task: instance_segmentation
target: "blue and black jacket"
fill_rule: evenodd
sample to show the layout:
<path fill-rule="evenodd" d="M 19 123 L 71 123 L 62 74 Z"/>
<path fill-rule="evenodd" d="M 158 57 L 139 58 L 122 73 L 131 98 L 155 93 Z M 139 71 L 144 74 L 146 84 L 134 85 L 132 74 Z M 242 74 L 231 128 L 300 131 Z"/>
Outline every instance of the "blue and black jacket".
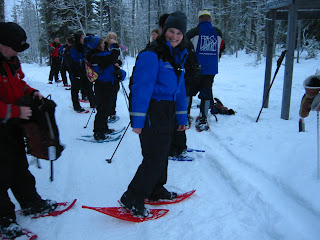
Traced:
<path fill-rule="evenodd" d="M 147 115 L 150 102 L 152 99 L 160 101 L 163 100 L 172 101 L 176 101 L 176 118 L 179 125 L 187 125 L 187 109 L 185 83 L 184 76 L 185 72 L 184 65 L 187 55 L 187 49 L 180 50 L 177 48 L 172 48 L 169 42 L 157 43 L 155 43 L 149 48 L 139 53 L 134 69 L 133 75 L 130 84 L 131 93 L 130 94 L 130 114 L 133 128 L 143 128 Z M 161 44 L 161 46 L 156 45 Z"/>
<path fill-rule="evenodd" d="M 107 50 L 103 52 L 96 49 L 91 51 L 90 51 L 86 57 L 88 61 L 92 64 L 93 69 L 99 74 L 99 76 L 96 81 L 105 82 L 111 82 L 113 83 L 116 79 L 114 63 L 118 63 L 121 65 L 121 63 L 117 61 L 120 54 L 120 51 L 116 50 L 110 50 L 112 51 Z"/>

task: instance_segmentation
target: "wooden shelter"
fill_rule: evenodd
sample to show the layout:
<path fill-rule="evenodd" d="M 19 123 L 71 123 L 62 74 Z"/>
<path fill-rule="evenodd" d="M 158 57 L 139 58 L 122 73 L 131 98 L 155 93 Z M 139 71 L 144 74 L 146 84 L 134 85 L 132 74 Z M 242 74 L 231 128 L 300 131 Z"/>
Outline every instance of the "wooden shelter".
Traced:
<path fill-rule="evenodd" d="M 287 51 L 285 61 L 285 70 L 282 101 L 281 119 L 289 120 L 292 83 L 294 57 L 294 53 L 296 45 L 298 20 L 305 19 L 320 19 L 320 0 L 267 0 L 266 25 L 266 51 L 267 49 L 264 91 L 263 99 L 266 100 L 263 107 L 268 108 L 269 90 L 271 79 L 272 65 L 272 61 L 274 49 L 275 22 L 278 20 L 288 20 L 286 49 Z"/>

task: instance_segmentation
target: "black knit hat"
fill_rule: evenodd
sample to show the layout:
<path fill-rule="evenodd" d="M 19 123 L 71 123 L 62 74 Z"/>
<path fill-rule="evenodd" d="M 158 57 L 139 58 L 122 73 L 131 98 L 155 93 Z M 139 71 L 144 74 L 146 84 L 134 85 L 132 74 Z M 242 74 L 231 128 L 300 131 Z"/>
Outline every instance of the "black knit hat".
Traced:
<path fill-rule="evenodd" d="M 18 24 L 11 22 L 0 22 L 0 44 L 10 47 L 15 51 L 17 52 L 21 52 L 29 48 L 29 44 L 27 43 L 26 42 L 27 37 L 25 32 L 23 28 L 21 28 Z"/>
<path fill-rule="evenodd" d="M 181 11 L 177 11 L 172 13 L 168 16 L 168 17 L 164 25 L 164 32 L 163 30 L 164 34 L 168 28 L 174 28 L 178 29 L 184 34 L 186 33 L 187 25 L 187 19 L 186 15 L 182 12 Z"/>

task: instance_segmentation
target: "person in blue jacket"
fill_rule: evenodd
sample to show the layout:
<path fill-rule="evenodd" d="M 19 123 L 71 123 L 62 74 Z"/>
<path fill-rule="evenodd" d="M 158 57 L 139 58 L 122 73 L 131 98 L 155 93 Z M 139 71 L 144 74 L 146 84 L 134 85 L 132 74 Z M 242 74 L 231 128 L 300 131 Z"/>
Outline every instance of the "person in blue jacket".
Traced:
<path fill-rule="evenodd" d="M 60 72 L 64 86 L 66 87 L 69 86 L 68 83 L 66 73 L 67 71 L 70 79 L 70 71 L 69 69 L 71 65 L 70 54 L 70 50 L 73 44 L 73 39 L 72 37 L 68 37 L 66 40 L 66 44 L 60 47 L 58 53 L 61 59 L 61 65 Z"/>
<path fill-rule="evenodd" d="M 187 18 L 185 14 L 179 11 L 170 14 L 165 23 L 163 33 L 144 50 L 138 55 L 130 83 L 130 110 L 132 131 L 139 135 L 142 150 L 143 160 L 130 184 L 127 190 L 122 196 L 120 200 L 121 204 L 135 215 L 145 217 L 149 214 L 144 205 L 144 199 L 148 198 L 149 200 L 154 201 L 161 199 L 172 199 L 176 198 L 177 194 L 173 192 L 169 192 L 164 186 L 167 180 L 167 173 L 169 149 L 173 131 L 183 131 L 187 122 L 187 110 L 186 95 L 184 75 L 184 65 L 187 55 L 187 50 L 185 46 L 184 35 L 186 31 Z M 178 125 L 178 129 L 174 129 L 175 118 L 177 119 Z"/>
<path fill-rule="evenodd" d="M 114 130 L 109 128 L 107 122 L 108 116 L 111 111 L 113 106 L 114 92 L 114 85 L 116 81 L 116 77 L 115 72 L 118 68 L 118 56 L 120 55 L 120 51 L 118 47 L 113 48 L 111 43 L 110 51 L 106 49 L 104 39 L 100 37 L 96 36 L 90 36 L 87 40 L 87 44 L 90 50 L 87 52 L 86 58 L 92 65 L 94 70 L 98 73 L 99 76 L 95 82 L 94 86 L 97 106 L 97 111 L 94 122 L 94 138 L 97 140 L 103 140 L 106 138 L 106 134 L 111 134 Z"/>
<path fill-rule="evenodd" d="M 79 94 L 80 90 L 85 91 L 87 94 L 90 104 L 90 108 L 95 108 L 95 101 L 93 93 L 92 86 L 88 83 L 90 83 L 87 77 L 84 62 L 85 62 L 84 55 L 84 39 L 85 37 L 83 33 L 74 33 L 74 44 L 70 50 L 70 55 L 72 60 L 70 69 L 71 75 L 71 96 L 73 104 L 73 107 L 76 112 L 80 113 L 85 111 L 81 106 L 79 102 Z"/>
<path fill-rule="evenodd" d="M 200 114 L 196 121 L 196 127 L 198 131 L 205 131 L 209 130 L 209 126 L 207 120 L 210 105 L 210 101 L 213 97 L 212 96 L 212 87 L 215 75 L 218 73 L 218 64 L 220 47 L 222 39 L 222 35 L 221 30 L 217 28 L 212 26 L 211 20 L 212 20 L 210 12 L 206 10 L 202 10 L 204 11 L 199 11 L 198 16 L 199 23 L 197 27 L 194 28 L 187 32 L 186 37 L 193 43 L 196 53 L 197 59 L 201 67 L 199 86 L 193 88 L 193 92 L 188 100 L 189 102 L 189 107 L 191 107 L 192 97 L 193 96 L 200 92 L 198 96 L 201 100 L 200 107 Z"/>

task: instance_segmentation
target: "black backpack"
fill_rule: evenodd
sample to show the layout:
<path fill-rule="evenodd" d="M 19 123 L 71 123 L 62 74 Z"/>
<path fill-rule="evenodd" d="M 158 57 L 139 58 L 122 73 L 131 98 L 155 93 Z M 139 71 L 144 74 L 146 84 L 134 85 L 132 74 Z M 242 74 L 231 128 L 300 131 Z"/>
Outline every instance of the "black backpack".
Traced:
<path fill-rule="evenodd" d="M 212 102 L 210 109 L 211 107 L 210 113 L 214 115 L 216 114 L 233 115 L 236 113 L 233 109 L 229 109 L 223 105 L 221 101 L 217 98 L 214 98 L 213 104 Z"/>

